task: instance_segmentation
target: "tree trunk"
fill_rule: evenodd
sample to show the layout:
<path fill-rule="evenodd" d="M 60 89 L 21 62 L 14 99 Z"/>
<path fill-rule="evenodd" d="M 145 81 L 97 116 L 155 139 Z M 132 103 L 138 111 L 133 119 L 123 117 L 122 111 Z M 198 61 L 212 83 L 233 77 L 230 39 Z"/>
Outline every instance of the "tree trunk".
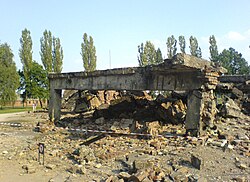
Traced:
<path fill-rule="evenodd" d="M 39 99 L 40 104 L 41 108 L 43 108 L 43 104 L 41 99 Z"/>

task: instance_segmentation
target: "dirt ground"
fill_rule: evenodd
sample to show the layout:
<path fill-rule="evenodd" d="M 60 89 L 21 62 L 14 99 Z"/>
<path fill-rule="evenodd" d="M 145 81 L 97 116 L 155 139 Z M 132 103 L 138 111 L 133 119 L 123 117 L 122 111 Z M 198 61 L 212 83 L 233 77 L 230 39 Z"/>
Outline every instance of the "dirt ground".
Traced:
<path fill-rule="evenodd" d="M 218 128 L 224 133 L 225 138 L 211 137 L 204 137 L 200 138 L 190 137 L 150 138 L 102 135 L 95 142 L 89 142 L 95 135 L 83 133 L 72 132 L 66 129 L 55 128 L 53 125 L 48 125 L 42 132 L 38 132 L 34 129 L 38 122 L 43 123 L 47 121 L 47 113 L 29 113 L 25 112 L 16 114 L 0 114 L 0 122 L 15 123 L 22 123 L 24 127 L 11 126 L 7 125 L 0 125 L 0 182 L 13 182 L 17 181 L 21 182 L 34 181 L 40 182 L 83 181 L 138 181 L 138 179 L 143 179 L 141 181 L 237 181 L 250 181 L 250 130 L 249 121 L 228 120 L 218 123 Z M 112 128 L 112 124 L 120 121 L 104 121 L 108 123 L 101 126 L 99 121 L 88 120 L 73 116 L 67 114 L 64 121 L 68 120 L 71 121 L 73 126 L 79 125 L 93 129 L 99 129 Z M 38 143 L 45 143 L 44 166 L 38 162 Z M 167 126 L 172 131 L 181 131 L 183 126 L 172 126 Z M 40 163 L 43 158 L 41 154 Z"/>

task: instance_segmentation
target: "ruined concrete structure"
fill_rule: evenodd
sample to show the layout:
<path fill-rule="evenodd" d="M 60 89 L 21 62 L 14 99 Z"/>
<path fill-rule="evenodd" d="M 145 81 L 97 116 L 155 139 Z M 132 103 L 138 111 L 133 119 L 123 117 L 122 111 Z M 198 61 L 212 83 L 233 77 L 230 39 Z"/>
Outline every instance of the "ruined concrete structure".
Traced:
<path fill-rule="evenodd" d="M 135 67 L 123 68 L 104 70 L 100 70 L 92 72 L 53 73 L 49 74 L 50 88 L 50 94 L 49 115 L 51 120 L 55 122 L 60 119 L 62 90 L 64 89 L 81 90 L 135 90 L 140 91 L 149 90 L 188 91 L 188 107 L 185 125 L 187 131 L 194 135 L 202 134 L 203 129 L 206 127 L 212 127 L 215 115 L 216 107 L 214 95 L 214 90 L 218 82 L 218 78 L 223 71 L 221 67 L 216 67 L 213 63 L 199 58 L 184 54 L 178 54 L 171 59 L 164 60 L 164 63 L 157 65 L 152 65 L 144 67 Z"/>
<path fill-rule="evenodd" d="M 250 75 L 224 75 L 219 78 L 219 81 L 222 83 L 231 83 L 236 85 L 236 87 L 242 91 L 250 96 Z"/>

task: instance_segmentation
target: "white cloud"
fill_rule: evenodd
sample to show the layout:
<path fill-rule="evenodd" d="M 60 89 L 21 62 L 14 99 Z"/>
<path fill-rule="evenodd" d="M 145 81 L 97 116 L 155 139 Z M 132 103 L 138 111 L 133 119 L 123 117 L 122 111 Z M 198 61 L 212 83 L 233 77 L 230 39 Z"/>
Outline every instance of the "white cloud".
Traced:
<path fill-rule="evenodd" d="M 246 37 L 249 38 L 250 38 L 250 29 L 248 29 L 245 33 Z"/>
<path fill-rule="evenodd" d="M 239 33 L 234 31 L 231 31 L 227 33 L 226 36 L 229 40 L 236 41 L 241 41 L 246 39 L 247 38 L 243 35 Z"/>
<path fill-rule="evenodd" d="M 249 49 L 250 41 L 250 29 L 249 29 L 246 31 L 242 32 L 230 31 L 221 36 L 216 36 L 216 33 L 215 36 L 217 43 L 219 53 L 220 52 L 221 52 L 225 49 L 227 49 L 231 47 L 235 49 L 237 51 L 242 54 L 242 57 L 246 59 L 250 65 L 250 47 Z M 210 55 L 209 50 L 209 37 L 200 37 L 198 41 L 200 46 L 201 46 L 203 59 L 204 58 L 208 60 Z"/>

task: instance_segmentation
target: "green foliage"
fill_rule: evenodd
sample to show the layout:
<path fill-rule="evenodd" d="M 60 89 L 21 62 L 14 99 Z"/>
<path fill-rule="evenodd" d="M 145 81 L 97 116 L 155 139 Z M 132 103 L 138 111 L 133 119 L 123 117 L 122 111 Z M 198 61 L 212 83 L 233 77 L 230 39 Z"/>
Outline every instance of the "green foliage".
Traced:
<path fill-rule="evenodd" d="M 144 66 L 148 65 L 157 64 L 157 58 L 156 51 L 154 45 L 150 41 L 146 41 L 145 47 L 142 42 L 142 44 L 138 46 L 138 50 L 139 54 L 138 58 L 139 66 Z"/>
<path fill-rule="evenodd" d="M 228 70 L 228 74 L 232 75 L 239 74 L 250 74 L 250 67 L 247 62 L 242 56 L 242 54 L 237 52 L 236 50 L 231 47 L 227 50 L 225 49 L 219 54 L 218 59 L 218 61 L 222 66 Z"/>
<path fill-rule="evenodd" d="M 43 66 L 34 61 L 33 61 L 31 66 L 29 74 L 29 78 L 27 79 L 24 78 L 24 72 L 19 70 L 20 80 L 20 84 L 19 91 L 22 93 L 21 96 L 23 99 L 30 98 L 37 99 L 37 97 L 40 101 L 48 98 L 49 93 L 48 88 L 48 81 L 47 74 L 46 70 L 43 69 Z"/>
<path fill-rule="evenodd" d="M 52 47 L 52 35 L 50 31 L 45 30 L 43 34 L 43 36 L 40 40 L 41 47 L 41 51 L 40 53 L 41 59 L 45 69 L 47 72 L 48 73 L 53 71 L 53 65 L 52 67 L 53 62 Z"/>
<path fill-rule="evenodd" d="M 143 66 L 147 65 L 146 58 L 144 52 L 144 46 L 142 42 L 141 45 L 138 45 L 138 50 L 139 56 L 137 56 L 138 62 L 139 62 L 139 66 Z"/>
<path fill-rule="evenodd" d="M 28 111 L 32 111 L 32 107 L 1 107 L 0 110 L 0 114 L 13 113 L 21 112 Z"/>
<path fill-rule="evenodd" d="M 161 51 L 159 47 L 156 52 L 156 64 L 159 64 L 163 62 L 162 52 Z"/>
<path fill-rule="evenodd" d="M 201 58 L 202 56 L 201 48 L 198 46 L 198 42 L 196 38 L 197 37 L 191 36 L 189 40 L 190 40 L 190 51 L 191 55 Z"/>
<path fill-rule="evenodd" d="M 185 41 L 185 37 L 181 35 L 180 37 L 179 35 L 179 44 L 181 53 L 185 53 L 186 42 Z"/>
<path fill-rule="evenodd" d="M 30 72 L 33 60 L 32 57 L 32 41 L 30 33 L 30 31 L 26 29 L 25 28 L 22 32 L 22 37 L 21 35 L 20 42 L 21 46 L 19 50 L 19 55 L 21 62 L 23 65 L 23 70 L 22 74 L 19 70 L 20 82 L 20 83 L 19 91 L 22 92 L 21 97 L 23 98 L 24 102 L 27 98 L 28 91 L 25 91 L 30 88 L 26 88 L 26 82 L 29 82 L 30 80 Z M 21 91 L 20 87 L 21 88 L 25 89 Z"/>
<path fill-rule="evenodd" d="M 146 59 L 149 64 L 156 64 L 156 53 L 155 49 L 154 44 L 149 41 L 146 41 L 145 47 L 144 48 L 144 52 Z"/>
<path fill-rule="evenodd" d="M 23 32 L 22 30 L 22 36 L 20 40 L 21 46 L 19 50 L 19 55 L 23 65 L 23 71 L 19 70 L 20 82 L 19 92 L 24 101 L 28 98 L 43 99 L 49 98 L 48 97 L 48 80 L 47 76 L 48 72 L 52 71 L 51 57 L 47 55 L 52 55 L 52 52 L 48 52 L 51 50 L 50 44 L 51 38 L 51 33 L 46 30 L 44 33 L 44 37 L 42 38 L 41 39 L 41 52 L 40 52 L 44 66 L 44 67 L 48 69 L 49 70 L 44 70 L 43 67 L 33 60 L 32 59 L 32 42 L 31 38 L 30 33 L 26 28 Z M 60 46 L 60 40 L 56 40 L 55 45 L 59 47 L 59 52 L 61 47 L 57 45 L 59 44 Z M 48 62 L 48 56 L 50 60 Z"/>
<path fill-rule="evenodd" d="M 41 51 L 40 53 L 42 62 L 44 67 L 47 72 L 47 74 L 51 72 L 54 72 L 59 73 L 62 71 L 63 59 L 63 51 L 62 47 L 60 43 L 60 39 L 58 38 L 52 37 L 52 33 L 49 31 L 45 30 L 43 34 L 43 36 L 40 40 L 41 46 Z"/>
<path fill-rule="evenodd" d="M 46 72 L 41 65 L 34 61 L 32 64 L 30 75 L 30 80 L 29 85 L 30 83 L 30 88 L 31 98 L 35 98 L 44 99 L 48 98 L 48 91 L 47 84 L 48 86 L 48 81 L 47 77 Z"/>
<path fill-rule="evenodd" d="M 202 58 L 202 54 L 200 46 L 197 51 L 197 56 L 198 58 Z"/>
<path fill-rule="evenodd" d="M 22 32 L 22 37 L 20 39 L 21 48 L 19 50 L 19 55 L 21 62 L 23 65 L 24 74 L 26 79 L 29 77 L 29 71 L 33 60 L 32 55 L 32 41 L 30 33 L 30 31 L 25 28 Z"/>
<path fill-rule="evenodd" d="M 13 56 L 14 56 L 10 47 L 7 43 L 3 44 L 0 44 L 0 105 L 5 105 L 7 101 L 8 102 L 14 102 L 16 99 L 16 91 L 19 85 L 19 78 L 18 74 L 16 70 L 16 66 L 14 61 L 13 60 Z"/>
<path fill-rule="evenodd" d="M 166 42 L 167 46 L 167 54 L 169 59 L 171 59 L 176 53 L 177 49 L 176 44 L 177 44 L 177 40 L 175 39 L 174 35 L 171 36 L 167 38 L 167 44 Z"/>
<path fill-rule="evenodd" d="M 28 88 L 26 88 L 27 86 L 26 82 L 29 82 L 29 77 L 26 79 L 25 80 L 24 71 L 18 70 L 18 72 L 20 80 L 20 85 L 18 89 L 18 91 L 20 95 L 23 100 L 23 102 L 27 99 L 29 94 L 28 92 Z"/>
<path fill-rule="evenodd" d="M 96 59 L 97 61 L 96 52 L 96 48 L 95 48 L 93 39 L 90 35 L 88 39 L 88 37 L 87 33 L 84 33 L 83 38 L 83 42 L 81 44 L 81 57 L 82 55 L 83 65 L 86 72 L 87 70 L 87 72 L 96 70 Z"/>
<path fill-rule="evenodd" d="M 214 35 L 213 35 L 209 37 L 209 41 L 210 47 L 209 45 L 210 56 L 210 60 L 214 62 L 218 62 L 218 54 L 219 56 L 218 51 L 218 49 L 216 40 Z"/>
<path fill-rule="evenodd" d="M 60 43 L 60 39 L 58 38 L 53 37 L 53 57 L 52 61 L 53 59 L 52 63 L 53 61 L 52 67 L 53 65 L 53 71 L 57 73 L 61 73 L 62 69 L 63 59 L 63 50 Z"/>

